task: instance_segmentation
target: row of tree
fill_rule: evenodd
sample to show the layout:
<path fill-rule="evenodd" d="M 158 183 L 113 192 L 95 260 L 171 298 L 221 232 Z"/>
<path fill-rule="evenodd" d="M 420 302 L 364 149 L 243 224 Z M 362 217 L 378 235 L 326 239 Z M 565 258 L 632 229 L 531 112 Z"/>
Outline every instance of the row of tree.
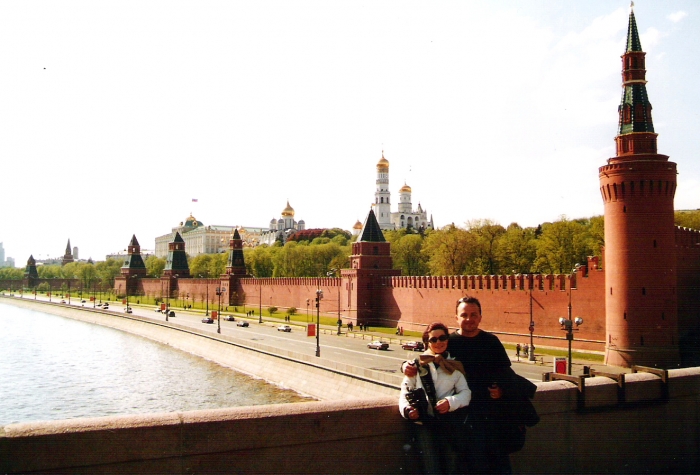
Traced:
<path fill-rule="evenodd" d="M 410 230 L 384 231 L 385 238 L 390 242 L 394 267 L 401 270 L 403 275 L 490 275 L 520 273 L 569 273 L 576 265 L 585 263 L 588 256 L 600 256 L 604 240 L 604 220 L 602 216 L 572 220 L 563 216 L 558 220 L 535 227 L 523 228 L 515 222 L 506 227 L 489 220 L 476 220 L 467 222 L 464 227 L 449 225 L 443 228 L 420 233 Z M 257 277 L 323 277 L 336 274 L 337 269 L 348 268 L 352 241 L 348 232 L 333 228 L 310 240 L 290 241 L 283 245 L 279 242 L 272 246 L 264 245 L 244 250 L 245 262 L 249 273 Z M 86 288 L 96 284 L 107 288 L 112 287 L 123 261 L 110 259 L 96 264 L 78 262 L 65 265 L 41 266 L 37 268 L 40 278 L 79 278 Z M 199 255 L 188 259 L 191 277 L 215 278 L 225 273 L 228 253 Z M 700 230 L 700 210 L 676 212 L 675 219 L 677 225 Z M 148 277 L 161 277 L 166 263 L 165 259 L 151 256 L 145 260 Z M 22 279 L 25 270 L 13 268 L 0 268 L 0 279 Z"/>

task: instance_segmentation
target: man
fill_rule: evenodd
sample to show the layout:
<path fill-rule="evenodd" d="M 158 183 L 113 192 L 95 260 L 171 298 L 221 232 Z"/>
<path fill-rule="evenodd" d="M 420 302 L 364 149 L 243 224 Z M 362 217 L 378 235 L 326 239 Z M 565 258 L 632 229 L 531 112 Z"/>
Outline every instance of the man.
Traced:
<path fill-rule="evenodd" d="M 447 348 L 450 355 L 463 364 L 467 381 L 472 392 L 472 397 L 465 429 L 467 433 L 465 439 L 469 473 L 486 473 L 511 474 L 511 469 L 509 456 L 502 448 L 498 438 L 499 432 L 499 400 L 512 389 L 511 362 L 500 340 L 494 335 L 478 328 L 482 319 L 480 302 L 473 297 L 465 297 L 457 300 L 456 315 L 458 330 L 450 335 Z M 415 366 L 405 364 L 404 375 L 413 376 L 416 372 Z"/>

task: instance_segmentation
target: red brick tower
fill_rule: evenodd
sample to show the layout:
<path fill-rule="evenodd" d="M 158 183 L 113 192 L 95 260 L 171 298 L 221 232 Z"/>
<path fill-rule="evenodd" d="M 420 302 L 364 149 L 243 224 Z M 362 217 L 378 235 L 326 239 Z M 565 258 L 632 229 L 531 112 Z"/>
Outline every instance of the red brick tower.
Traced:
<path fill-rule="evenodd" d="M 671 367 L 679 364 L 676 286 L 677 282 L 674 228 L 674 197 L 676 186 L 676 164 L 669 161 L 668 156 L 657 154 L 657 135 L 654 131 L 651 113 L 652 108 L 647 96 L 645 74 L 645 54 L 641 47 L 634 12 L 630 11 L 626 50 L 622 57 L 622 99 L 619 108 L 619 125 L 616 140 L 616 157 L 608 159 L 608 164 L 599 168 L 600 187 L 605 207 L 606 363 L 620 366 L 641 365 Z"/>
<path fill-rule="evenodd" d="M 380 324 L 388 315 L 388 310 L 377 304 L 391 300 L 382 294 L 391 290 L 386 287 L 383 278 L 402 274 L 400 270 L 393 269 L 392 258 L 390 252 L 390 243 L 386 242 L 375 215 L 374 211 L 370 210 L 361 232 L 356 242 L 352 244 L 352 254 L 350 258 L 351 269 L 342 269 L 341 274 L 347 295 L 347 308 L 356 309 L 356 322 L 366 324 Z"/>

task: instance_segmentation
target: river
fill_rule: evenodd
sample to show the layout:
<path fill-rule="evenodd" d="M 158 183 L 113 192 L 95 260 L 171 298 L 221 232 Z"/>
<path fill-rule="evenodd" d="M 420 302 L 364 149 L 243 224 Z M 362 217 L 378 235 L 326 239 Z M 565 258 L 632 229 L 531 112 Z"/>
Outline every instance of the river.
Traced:
<path fill-rule="evenodd" d="M 307 401 L 311 400 L 296 393 L 239 373 L 217 364 L 144 338 L 112 329 L 0 303 L 0 426 L 20 422 L 143 413 L 180 411 Z"/>

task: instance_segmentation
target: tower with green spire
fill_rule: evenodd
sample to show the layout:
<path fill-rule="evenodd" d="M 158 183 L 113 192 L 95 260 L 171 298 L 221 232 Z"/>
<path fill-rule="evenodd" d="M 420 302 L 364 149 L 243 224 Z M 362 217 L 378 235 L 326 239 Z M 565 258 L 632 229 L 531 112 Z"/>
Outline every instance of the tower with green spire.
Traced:
<path fill-rule="evenodd" d="M 652 120 L 652 107 L 647 94 L 645 53 L 642 49 L 633 9 L 629 16 L 626 49 L 622 57 L 622 97 L 618 112 L 618 133 L 616 137 L 616 156 L 607 160 L 607 164 L 599 168 L 600 189 L 605 208 L 605 237 L 606 363 L 619 366 L 639 365 L 673 367 L 679 363 L 677 310 L 677 278 L 674 217 L 674 198 L 676 187 L 676 164 L 668 160 L 669 156 L 657 154 L 657 139 Z"/>

